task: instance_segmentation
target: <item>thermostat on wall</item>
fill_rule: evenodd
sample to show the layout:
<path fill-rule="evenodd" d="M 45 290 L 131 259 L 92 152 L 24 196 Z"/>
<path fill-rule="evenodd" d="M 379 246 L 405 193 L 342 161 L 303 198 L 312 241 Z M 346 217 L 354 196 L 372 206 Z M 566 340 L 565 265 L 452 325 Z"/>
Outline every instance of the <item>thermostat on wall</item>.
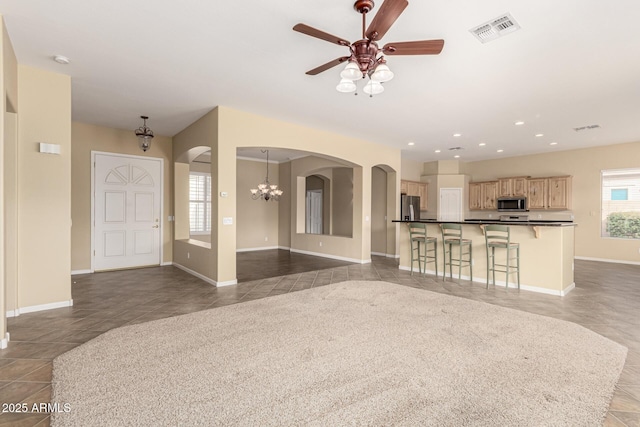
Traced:
<path fill-rule="evenodd" d="M 226 198 L 227 196 L 228 198 L 228 193 L 223 191 L 224 192 L 220 192 L 220 197 Z"/>

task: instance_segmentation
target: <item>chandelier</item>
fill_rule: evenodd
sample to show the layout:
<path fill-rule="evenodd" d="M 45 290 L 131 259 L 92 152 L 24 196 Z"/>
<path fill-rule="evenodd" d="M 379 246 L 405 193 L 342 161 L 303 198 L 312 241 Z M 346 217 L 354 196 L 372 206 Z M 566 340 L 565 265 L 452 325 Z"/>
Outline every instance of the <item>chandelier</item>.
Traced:
<path fill-rule="evenodd" d="M 145 152 L 150 149 L 151 145 L 151 140 L 153 139 L 154 135 L 150 128 L 146 126 L 146 120 L 149 118 L 146 116 L 140 116 L 143 120 L 143 126 L 142 126 L 135 130 L 135 133 L 138 138 L 139 146 L 142 151 Z"/>
<path fill-rule="evenodd" d="M 266 177 L 264 181 L 255 188 L 250 190 L 252 199 L 256 200 L 261 199 L 267 201 L 272 200 L 277 202 L 284 191 L 280 190 L 276 184 L 271 184 L 268 179 L 269 169 L 269 150 L 261 150 L 262 153 L 266 153 L 267 162 L 266 167 Z"/>

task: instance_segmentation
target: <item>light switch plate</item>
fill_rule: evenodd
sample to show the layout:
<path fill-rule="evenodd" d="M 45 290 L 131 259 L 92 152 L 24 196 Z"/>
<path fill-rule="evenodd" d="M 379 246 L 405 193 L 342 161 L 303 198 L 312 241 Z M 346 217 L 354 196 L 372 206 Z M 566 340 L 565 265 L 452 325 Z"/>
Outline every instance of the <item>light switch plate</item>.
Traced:
<path fill-rule="evenodd" d="M 223 217 L 223 225 L 232 225 L 233 223 L 233 218 L 231 217 Z"/>

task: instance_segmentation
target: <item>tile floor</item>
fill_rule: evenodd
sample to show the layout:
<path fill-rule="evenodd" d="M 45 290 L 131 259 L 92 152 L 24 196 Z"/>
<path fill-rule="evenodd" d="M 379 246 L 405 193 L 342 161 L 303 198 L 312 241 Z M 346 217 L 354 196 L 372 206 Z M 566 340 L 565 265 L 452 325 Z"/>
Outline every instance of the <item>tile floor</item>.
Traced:
<path fill-rule="evenodd" d="M 309 270 L 316 265 L 326 269 L 302 272 L 292 270 L 296 264 L 282 251 L 238 258 L 238 270 L 245 271 L 247 280 L 235 286 L 215 288 L 173 267 L 161 267 L 73 276 L 73 291 L 74 307 L 27 314 L 7 320 L 11 341 L 7 349 L 0 351 L 0 403 L 40 403 L 49 401 L 51 393 L 51 361 L 58 355 L 112 328 L 233 304 L 347 280 L 383 280 L 417 288 L 463 297 L 575 322 L 625 345 L 630 349 L 627 360 L 605 421 L 605 426 L 640 426 L 640 266 L 576 261 L 576 289 L 564 298 L 502 288 L 485 289 L 483 284 L 452 280 L 443 281 L 432 276 L 422 277 L 398 270 L 396 260 L 375 257 L 370 265 L 349 264 L 327 267 L 324 260 L 299 259 Z M 0 426 L 49 426 L 48 413 L 12 414 L 5 413 L 0 416 Z M 251 280 L 255 271 L 272 266 L 274 258 L 280 260 L 279 277 Z"/>

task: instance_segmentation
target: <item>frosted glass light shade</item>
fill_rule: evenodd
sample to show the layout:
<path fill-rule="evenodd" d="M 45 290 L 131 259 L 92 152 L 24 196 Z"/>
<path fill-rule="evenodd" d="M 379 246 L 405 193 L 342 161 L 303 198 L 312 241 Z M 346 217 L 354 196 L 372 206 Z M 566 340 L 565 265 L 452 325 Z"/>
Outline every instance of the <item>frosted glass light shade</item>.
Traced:
<path fill-rule="evenodd" d="M 381 93 L 384 91 L 384 87 L 379 82 L 371 80 L 364 86 L 363 90 L 366 94 L 371 95 L 376 95 Z"/>
<path fill-rule="evenodd" d="M 386 82 L 391 80 L 394 76 L 394 74 L 389 68 L 386 64 L 379 64 L 376 68 L 374 72 L 371 76 L 371 80 L 379 82 Z"/>
<path fill-rule="evenodd" d="M 345 68 L 341 73 L 340 76 L 342 79 L 355 80 L 362 78 L 363 75 L 358 65 L 354 61 L 349 61 Z"/>
<path fill-rule="evenodd" d="M 336 89 L 340 92 L 345 93 L 354 92 L 356 89 L 356 85 L 352 80 L 343 78 L 340 82 L 336 87 Z"/>

